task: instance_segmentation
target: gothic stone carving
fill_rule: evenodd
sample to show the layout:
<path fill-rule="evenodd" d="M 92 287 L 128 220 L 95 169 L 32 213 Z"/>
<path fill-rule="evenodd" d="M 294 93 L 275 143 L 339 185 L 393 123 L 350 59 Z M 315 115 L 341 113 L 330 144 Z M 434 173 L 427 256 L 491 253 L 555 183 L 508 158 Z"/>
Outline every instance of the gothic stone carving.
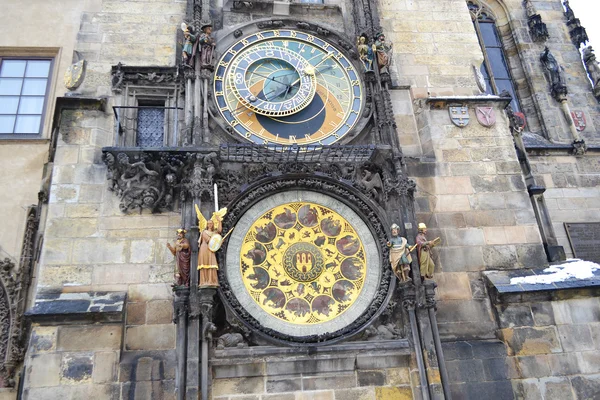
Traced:
<path fill-rule="evenodd" d="M 600 101 L 600 67 L 597 60 L 595 55 L 592 46 L 587 46 L 583 51 L 583 58 L 587 73 L 589 77 L 592 82 L 593 88 L 593 93 L 596 99 Z"/>
<path fill-rule="evenodd" d="M 550 51 L 547 46 L 540 56 L 540 59 L 544 68 L 547 77 L 550 82 L 552 96 L 559 102 L 565 100 L 568 93 L 568 91 L 562 68 L 558 63 L 556 59 Z"/>
<path fill-rule="evenodd" d="M 572 42 L 579 49 L 582 44 L 586 44 L 589 40 L 586 30 L 581 24 L 579 19 L 575 17 L 575 15 L 572 9 L 569 4 L 569 0 L 564 0 L 563 5 L 565 6 L 565 10 L 564 14 L 567 19 L 567 24 Z"/>
<path fill-rule="evenodd" d="M 541 16 L 536 10 L 531 0 L 525 0 L 526 11 L 527 9 L 528 24 L 533 41 L 538 42 L 542 42 L 547 40 L 549 36 L 548 31 L 546 25 L 542 20 Z"/>
<path fill-rule="evenodd" d="M 113 91 L 120 94 L 126 84 L 132 84 L 146 86 L 160 84 L 180 84 L 181 82 L 179 71 L 177 68 L 171 67 L 130 67 L 119 63 L 112 67 L 111 73 L 112 77 L 111 82 Z"/>

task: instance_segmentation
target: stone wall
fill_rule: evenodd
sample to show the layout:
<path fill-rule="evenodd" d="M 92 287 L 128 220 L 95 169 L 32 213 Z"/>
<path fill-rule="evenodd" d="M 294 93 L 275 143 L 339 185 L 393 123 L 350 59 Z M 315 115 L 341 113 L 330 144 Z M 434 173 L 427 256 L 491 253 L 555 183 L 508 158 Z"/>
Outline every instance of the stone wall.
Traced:
<path fill-rule="evenodd" d="M 543 184 L 547 189 L 544 195 L 549 212 L 559 244 L 564 247 L 567 257 L 573 257 L 573 252 L 568 239 L 564 223 L 591 222 L 600 222 L 600 157 L 595 153 L 590 153 L 582 157 L 576 157 L 563 153 L 544 156 L 531 155 L 532 171 L 538 183 Z"/>
<path fill-rule="evenodd" d="M 234 400 L 242 397 L 247 400 L 359 400 L 413 399 L 413 389 L 417 393 L 418 378 L 416 367 L 412 361 L 407 348 L 395 349 L 400 342 L 389 342 L 388 349 L 383 343 L 374 344 L 360 343 L 335 346 L 319 350 L 316 355 L 308 355 L 305 350 L 300 350 L 262 347 L 259 354 L 250 350 L 238 349 L 217 350 L 211 361 L 213 378 L 212 398 L 216 400 Z M 252 359 L 246 358 L 254 352 Z M 362 350 L 356 351 L 359 346 Z"/>
<path fill-rule="evenodd" d="M 600 391 L 600 298 L 588 298 L 554 301 L 536 301 L 496 306 L 501 328 L 500 333 L 503 341 L 507 344 L 509 355 L 506 368 L 511 379 L 516 399 L 596 399 Z"/>

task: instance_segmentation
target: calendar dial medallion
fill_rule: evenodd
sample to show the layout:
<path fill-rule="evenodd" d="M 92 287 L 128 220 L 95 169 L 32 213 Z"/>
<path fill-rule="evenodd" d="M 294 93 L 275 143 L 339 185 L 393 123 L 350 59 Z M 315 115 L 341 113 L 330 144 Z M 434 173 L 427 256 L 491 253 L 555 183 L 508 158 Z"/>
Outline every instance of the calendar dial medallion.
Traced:
<path fill-rule="evenodd" d="M 221 115 L 236 133 L 256 144 L 292 145 L 299 144 L 330 145 L 347 136 L 357 123 L 363 106 L 363 87 L 355 67 L 336 47 L 321 39 L 303 32 L 282 29 L 263 31 L 250 35 L 239 41 L 226 51 L 220 60 L 215 75 L 214 86 L 215 98 Z"/>

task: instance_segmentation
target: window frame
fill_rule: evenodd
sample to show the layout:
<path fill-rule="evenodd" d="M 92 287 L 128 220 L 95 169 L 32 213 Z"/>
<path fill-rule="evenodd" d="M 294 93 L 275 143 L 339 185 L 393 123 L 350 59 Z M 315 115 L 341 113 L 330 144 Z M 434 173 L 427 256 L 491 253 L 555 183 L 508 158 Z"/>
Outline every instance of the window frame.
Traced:
<path fill-rule="evenodd" d="M 486 69 L 493 94 L 500 95 L 496 81 L 496 77 L 494 76 L 492 66 L 485 42 L 483 33 L 480 26 L 481 20 L 481 15 L 484 14 L 486 19 L 484 23 L 492 25 L 496 36 L 500 45 L 492 48 L 498 48 L 500 51 L 506 66 L 507 74 L 510 79 L 500 79 L 509 81 L 514 95 L 512 102 L 514 111 L 521 111 L 522 108 L 514 78 L 513 78 L 509 62 L 509 58 L 506 53 L 504 44 L 498 28 L 495 16 L 479 2 L 471 0 L 467 2 L 468 9 L 475 29 L 480 47 L 484 57 L 483 65 Z M 471 5 L 478 7 L 475 13 L 471 7 Z"/>
<path fill-rule="evenodd" d="M 47 77 L 47 82 L 44 97 L 44 104 L 42 108 L 42 112 L 40 115 L 40 125 L 37 133 L 24 134 L 20 133 L 17 134 L 13 133 L 9 134 L 5 133 L 0 134 L 0 140 L 36 140 L 43 139 L 46 118 L 49 108 L 51 90 L 53 85 L 55 56 L 24 56 L 26 55 L 13 56 L 9 54 L 0 54 L 0 70 L 2 66 L 2 63 L 6 60 L 22 60 L 31 61 L 41 60 L 50 61 L 50 64 Z M 19 102 L 20 102 L 22 95 L 19 93 Z"/>

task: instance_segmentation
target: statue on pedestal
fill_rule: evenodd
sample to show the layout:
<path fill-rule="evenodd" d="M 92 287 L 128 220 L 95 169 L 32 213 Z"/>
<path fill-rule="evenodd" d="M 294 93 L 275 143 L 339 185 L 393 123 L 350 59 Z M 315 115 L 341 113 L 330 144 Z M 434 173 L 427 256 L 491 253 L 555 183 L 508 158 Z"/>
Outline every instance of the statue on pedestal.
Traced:
<path fill-rule="evenodd" d="M 198 224 L 200 235 L 198 242 L 199 248 L 198 255 L 199 287 L 218 287 L 218 265 L 215 253 L 220 247 L 223 239 L 221 235 L 222 229 L 222 220 L 227 212 L 227 207 L 214 212 L 210 220 L 206 220 L 200 211 L 197 205 L 195 205 L 198 220 Z"/>
<path fill-rule="evenodd" d="M 405 282 L 409 280 L 410 264 L 412 262 L 412 258 L 410 254 L 411 249 L 409 248 L 407 239 L 403 237 L 399 236 L 400 228 L 396 223 L 391 226 L 391 238 L 387 245 L 390 249 L 390 259 L 391 267 L 394 273 L 401 282 Z"/>
<path fill-rule="evenodd" d="M 216 44 L 212 36 L 212 24 L 209 22 L 204 22 L 201 27 L 201 32 L 197 37 L 196 42 L 194 46 L 193 54 L 200 53 L 199 59 L 200 64 L 202 68 L 212 68 L 212 60 L 213 56 L 214 48 Z"/>
<path fill-rule="evenodd" d="M 433 279 L 433 274 L 435 266 L 431 254 L 431 249 L 441 243 L 441 241 L 439 237 L 429 241 L 426 236 L 427 230 L 427 226 L 423 223 L 418 223 L 418 234 L 416 238 L 417 251 L 420 269 L 422 278 Z"/>
<path fill-rule="evenodd" d="M 184 36 L 184 40 L 182 54 L 182 62 L 184 66 L 191 67 L 193 66 L 193 56 L 192 58 L 194 42 L 196 41 L 196 35 L 193 35 L 191 29 L 193 28 L 188 27 L 186 23 L 182 22 L 181 27 Z"/>
<path fill-rule="evenodd" d="M 373 52 L 367 43 L 367 37 L 363 35 L 357 38 L 357 49 L 359 56 L 359 58 L 364 67 L 364 72 L 373 72 Z"/>
<path fill-rule="evenodd" d="M 177 229 L 177 239 L 174 246 L 167 242 L 167 247 L 176 258 L 176 265 L 177 269 L 175 275 L 175 286 L 189 286 L 190 280 L 190 258 L 191 256 L 189 240 L 185 236 L 187 232 L 185 229 Z"/>
<path fill-rule="evenodd" d="M 389 74 L 389 68 L 392 58 L 392 43 L 386 41 L 385 35 L 381 32 L 377 34 L 375 42 L 373 45 L 373 51 L 377 56 L 377 62 L 379 69 L 379 74 Z"/>

